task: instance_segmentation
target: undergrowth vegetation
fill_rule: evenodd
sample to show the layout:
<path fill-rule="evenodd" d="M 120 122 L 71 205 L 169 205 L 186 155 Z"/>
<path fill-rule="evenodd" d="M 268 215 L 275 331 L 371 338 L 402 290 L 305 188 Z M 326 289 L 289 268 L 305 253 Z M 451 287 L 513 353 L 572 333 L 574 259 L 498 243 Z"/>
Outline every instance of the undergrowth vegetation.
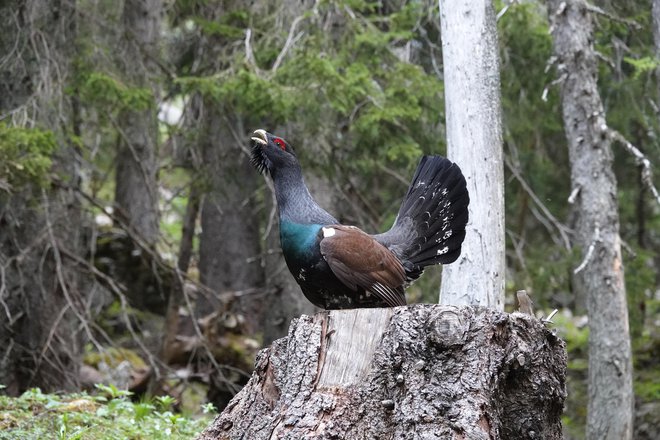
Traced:
<path fill-rule="evenodd" d="M 116 439 L 191 439 L 210 423 L 215 410 L 211 404 L 204 405 L 198 415 L 183 415 L 174 411 L 175 400 L 169 396 L 160 396 L 149 400 L 133 401 L 130 392 L 118 389 L 114 386 L 97 385 L 98 394 L 81 393 L 69 394 L 44 394 L 37 388 L 31 389 L 16 398 L 0 395 L 0 440 L 25 440 L 56 439 L 60 440 L 97 439 L 111 440 Z"/>

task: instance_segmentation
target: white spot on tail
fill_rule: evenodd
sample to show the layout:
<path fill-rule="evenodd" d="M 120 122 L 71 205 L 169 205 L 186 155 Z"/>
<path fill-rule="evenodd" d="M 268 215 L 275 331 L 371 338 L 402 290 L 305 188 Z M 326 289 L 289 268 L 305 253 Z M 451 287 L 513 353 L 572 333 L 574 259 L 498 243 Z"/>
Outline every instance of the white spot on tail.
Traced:
<path fill-rule="evenodd" d="M 449 249 L 448 250 L 448 246 L 443 247 L 445 248 L 440 249 L 437 251 L 437 255 L 442 255 L 447 253 Z"/>
<path fill-rule="evenodd" d="M 323 227 L 322 229 L 323 233 L 323 237 L 326 238 L 334 236 L 336 234 L 336 230 L 333 228 L 329 228 Z"/>

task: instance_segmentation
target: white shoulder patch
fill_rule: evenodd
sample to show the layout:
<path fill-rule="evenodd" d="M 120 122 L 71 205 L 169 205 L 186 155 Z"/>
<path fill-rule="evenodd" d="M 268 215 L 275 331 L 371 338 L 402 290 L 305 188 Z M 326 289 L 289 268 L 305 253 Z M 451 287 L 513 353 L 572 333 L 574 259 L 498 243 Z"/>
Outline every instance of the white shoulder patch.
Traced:
<path fill-rule="evenodd" d="M 323 233 L 323 237 L 326 238 L 334 236 L 336 234 L 336 230 L 334 228 L 328 227 L 329 228 L 323 227 L 322 229 Z"/>

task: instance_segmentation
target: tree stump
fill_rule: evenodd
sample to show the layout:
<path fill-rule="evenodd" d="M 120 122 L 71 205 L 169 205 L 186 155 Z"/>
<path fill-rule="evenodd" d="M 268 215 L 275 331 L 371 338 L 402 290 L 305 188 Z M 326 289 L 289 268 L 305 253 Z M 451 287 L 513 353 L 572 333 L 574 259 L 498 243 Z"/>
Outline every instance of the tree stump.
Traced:
<path fill-rule="evenodd" d="M 562 439 L 560 418 L 565 397 L 566 352 L 564 343 L 532 316 L 517 313 L 509 314 L 491 309 L 418 304 L 406 307 L 323 312 L 292 321 L 288 335 L 260 352 L 250 381 L 198 439 Z"/>

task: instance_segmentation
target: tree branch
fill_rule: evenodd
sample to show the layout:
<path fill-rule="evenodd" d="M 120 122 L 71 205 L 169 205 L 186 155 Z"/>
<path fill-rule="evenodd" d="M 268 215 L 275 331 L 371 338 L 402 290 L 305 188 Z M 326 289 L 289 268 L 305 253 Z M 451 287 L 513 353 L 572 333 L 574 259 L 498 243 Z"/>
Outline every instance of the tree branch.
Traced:
<path fill-rule="evenodd" d="M 567 250 L 571 248 L 570 238 L 569 237 L 570 229 L 561 223 L 542 202 L 522 176 L 521 172 L 513 164 L 509 156 L 505 155 L 504 157 L 506 166 L 519 183 L 524 190 L 538 207 L 545 216 L 557 230 L 559 233 L 564 246 Z"/>
<path fill-rule="evenodd" d="M 287 39 L 282 49 L 278 55 L 271 69 L 271 72 L 275 72 L 281 64 L 283 62 L 284 58 L 290 49 L 304 34 L 304 31 L 299 32 L 294 37 L 294 33 L 298 24 L 305 18 L 302 15 L 295 18 L 292 23 L 288 34 Z"/>
<path fill-rule="evenodd" d="M 612 139 L 622 144 L 627 152 L 633 155 L 638 165 L 642 166 L 641 175 L 642 181 L 651 192 L 656 202 L 660 205 L 660 195 L 653 183 L 652 177 L 651 162 L 640 150 L 627 140 L 622 134 L 615 130 L 608 127 L 608 133 Z"/>
<path fill-rule="evenodd" d="M 640 30 L 643 28 L 640 24 L 633 20 L 620 17 L 610 13 L 604 10 L 598 6 L 585 2 L 586 9 L 591 12 L 598 15 L 605 17 L 610 20 L 617 22 L 622 23 L 636 30 Z"/>
<path fill-rule="evenodd" d="M 585 268 L 591 260 L 593 256 L 594 251 L 597 244 L 601 242 L 600 229 L 596 224 L 592 241 L 588 248 L 584 258 L 582 262 L 578 267 L 574 269 L 574 274 L 576 275 L 580 272 L 585 269 Z"/>

